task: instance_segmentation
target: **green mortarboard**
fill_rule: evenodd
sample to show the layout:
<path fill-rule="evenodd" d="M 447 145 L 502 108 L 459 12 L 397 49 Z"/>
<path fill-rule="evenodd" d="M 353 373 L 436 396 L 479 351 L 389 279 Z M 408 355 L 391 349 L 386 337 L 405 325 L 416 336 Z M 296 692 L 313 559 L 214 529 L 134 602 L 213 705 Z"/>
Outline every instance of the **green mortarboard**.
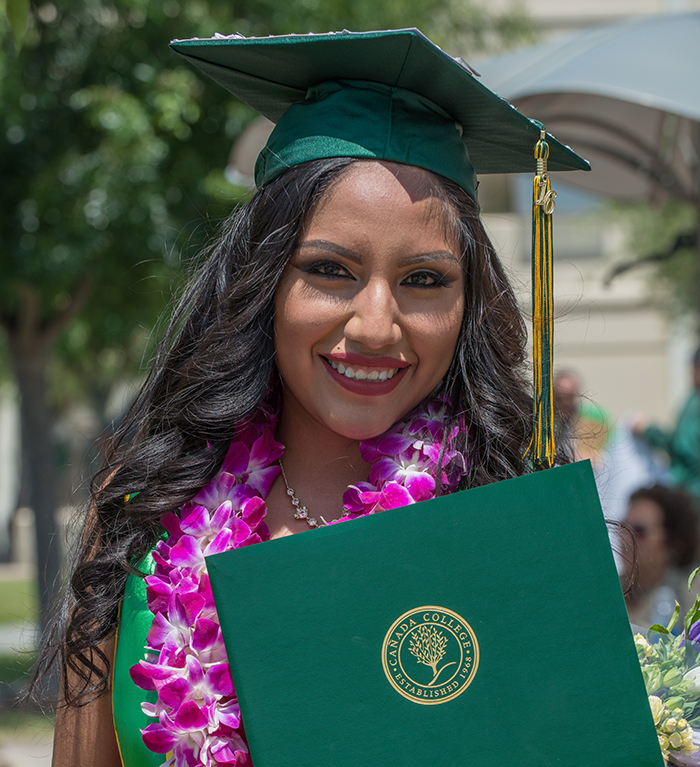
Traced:
<path fill-rule="evenodd" d="M 425 168 L 452 180 L 476 198 L 476 173 L 535 172 L 533 148 L 540 137 L 540 127 L 482 84 L 465 63 L 446 54 L 416 29 L 359 33 L 350 32 L 246 38 L 239 35 L 171 42 L 171 46 L 221 85 L 277 124 L 256 165 L 256 182 L 260 187 L 293 166 L 317 158 L 343 156 L 381 159 Z M 589 163 L 549 136 L 549 170 L 589 170 Z"/>
<path fill-rule="evenodd" d="M 466 63 L 448 55 L 415 29 L 358 33 L 347 32 L 248 38 L 238 35 L 171 42 L 171 47 L 232 93 L 277 124 L 256 162 L 255 180 L 260 188 L 293 166 L 318 158 L 349 157 L 380 159 L 425 168 L 455 182 L 476 200 L 476 173 L 534 172 L 533 201 L 533 355 L 534 389 L 533 439 L 526 455 L 537 465 L 552 466 L 555 454 L 552 377 L 553 331 L 552 267 L 552 215 L 556 193 L 551 190 L 547 170 L 590 170 L 589 163 L 547 134 L 541 124 L 527 118 L 485 86 Z"/>

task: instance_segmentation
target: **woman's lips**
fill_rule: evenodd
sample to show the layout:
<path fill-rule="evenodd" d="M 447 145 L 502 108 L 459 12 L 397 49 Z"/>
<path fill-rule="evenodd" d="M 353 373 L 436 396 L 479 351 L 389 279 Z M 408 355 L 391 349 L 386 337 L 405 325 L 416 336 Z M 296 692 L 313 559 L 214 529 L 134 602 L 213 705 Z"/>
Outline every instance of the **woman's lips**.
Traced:
<path fill-rule="evenodd" d="M 392 358 L 372 358 L 371 363 L 365 358 L 355 355 L 342 355 L 344 362 L 339 361 L 340 354 L 327 357 L 322 356 L 327 370 L 333 379 L 347 391 L 366 396 L 380 396 L 391 392 L 398 386 L 408 369 L 409 364 Z M 378 378 L 374 380 L 351 378 L 342 373 L 331 364 L 331 358 L 335 365 L 346 369 L 351 366 L 354 372 L 372 375 L 377 372 Z M 385 373 L 387 377 L 384 381 L 378 377 Z"/>

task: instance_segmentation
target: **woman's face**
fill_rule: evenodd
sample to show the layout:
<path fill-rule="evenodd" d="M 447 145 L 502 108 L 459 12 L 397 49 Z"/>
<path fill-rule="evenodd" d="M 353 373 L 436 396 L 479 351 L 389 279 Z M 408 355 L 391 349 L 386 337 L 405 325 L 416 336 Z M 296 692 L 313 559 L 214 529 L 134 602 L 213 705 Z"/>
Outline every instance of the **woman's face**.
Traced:
<path fill-rule="evenodd" d="M 638 583 L 643 590 L 651 588 L 661 581 L 670 563 L 670 554 L 665 529 L 663 523 L 663 511 L 655 501 L 647 498 L 638 498 L 630 503 L 624 522 L 633 529 L 637 545 Z"/>
<path fill-rule="evenodd" d="M 310 418 L 334 432 L 352 439 L 365 439 L 383 433 L 429 394 L 450 367 L 464 311 L 464 280 L 459 248 L 448 233 L 439 202 L 428 195 L 435 179 L 420 169 L 383 162 L 354 163 L 321 201 L 305 225 L 297 248 L 281 280 L 276 299 L 275 336 L 276 363 L 284 383 L 284 417 L 293 416 L 296 426 Z"/>

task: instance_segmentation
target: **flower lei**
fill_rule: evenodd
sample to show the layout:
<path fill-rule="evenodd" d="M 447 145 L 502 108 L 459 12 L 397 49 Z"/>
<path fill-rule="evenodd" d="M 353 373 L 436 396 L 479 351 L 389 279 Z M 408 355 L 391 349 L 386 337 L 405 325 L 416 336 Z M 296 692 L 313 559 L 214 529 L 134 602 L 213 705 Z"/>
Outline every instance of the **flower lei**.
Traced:
<path fill-rule="evenodd" d="M 147 639 L 147 657 L 129 670 L 135 685 L 158 693 L 156 704 L 142 703 L 143 712 L 158 719 L 141 731 L 148 750 L 168 755 L 161 767 L 224 766 L 248 767 L 251 763 L 206 567 L 205 556 L 257 543 L 270 537 L 265 521 L 265 499 L 280 471 L 278 462 L 285 448 L 273 439 L 277 416 L 266 406 L 262 406 L 252 424 L 232 443 L 218 474 L 175 514 L 167 513 L 161 519 L 169 538 L 158 542 L 154 551 L 155 573 L 146 578 L 148 607 L 155 617 Z M 339 521 L 435 498 L 438 465 L 441 457 L 441 487 L 452 493 L 468 469 L 464 454 L 447 447 L 456 434 L 467 429 L 463 422 L 446 435 L 449 403 L 442 399 L 423 404 L 381 436 L 359 443 L 363 460 L 372 464 L 369 481 L 350 486 L 343 496 L 345 515 Z"/>

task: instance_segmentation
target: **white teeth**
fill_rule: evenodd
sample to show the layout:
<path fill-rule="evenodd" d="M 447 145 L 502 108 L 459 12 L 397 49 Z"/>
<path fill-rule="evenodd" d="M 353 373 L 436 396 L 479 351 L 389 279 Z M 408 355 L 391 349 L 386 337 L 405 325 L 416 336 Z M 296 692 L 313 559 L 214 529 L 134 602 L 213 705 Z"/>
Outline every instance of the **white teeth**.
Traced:
<path fill-rule="evenodd" d="M 350 366 L 346 366 L 342 363 L 337 363 L 332 360 L 328 360 L 333 368 L 346 377 L 350 379 L 359 380 L 377 381 L 381 382 L 391 379 L 398 372 L 398 368 L 378 370 L 374 368 L 367 370 L 359 367 L 355 368 Z"/>

